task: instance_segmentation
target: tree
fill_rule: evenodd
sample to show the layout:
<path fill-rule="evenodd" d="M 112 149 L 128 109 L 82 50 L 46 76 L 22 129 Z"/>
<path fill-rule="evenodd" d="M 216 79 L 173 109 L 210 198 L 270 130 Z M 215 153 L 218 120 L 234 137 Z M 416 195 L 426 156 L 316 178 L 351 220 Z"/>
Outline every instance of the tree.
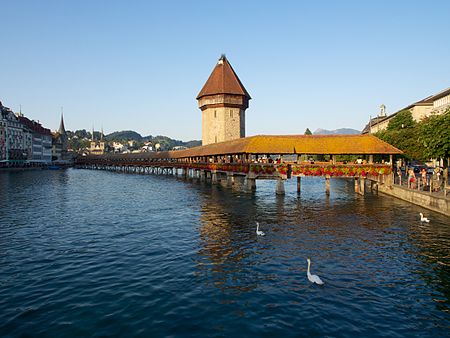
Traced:
<path fill-rule="evenodd" d="M 420 127 L 420 137 L 421 145 L 423 145 L 423 152 L 426 157 L 438 159 L 439 158 L 450 158 L 450 108 L 446 112 L 441 115 L 433 115 L 424 120 Z"/>
<path fill-rule="evenodd" d="M 421 142 L 419 140 L 420 130 L 420 126 L 413 120 L 411 112 L 408 110 L 403 110 L 396 114 L 389 123 L 387 129 L 374 134 L 379 138 L 396 147 L 404 152 L 404 156 L 409 159 L 422 160 L 426 160 Z"/>
<path fill-rule="evenodd" d="M 395 117 L 394 116 L 387 126 L 387 130 L 398 130 L 408 128 L 412 128 L 416 126 L 417 124 L 413 119 L 411 112 L 408 110 L 403 110 L 399 112 L 398 112 Z"/>
<path fill-rule="evenodd" d="M 309 129 L 308 127 L 305 131 L 304 135 L 312 135 L 312 133 Z"/>

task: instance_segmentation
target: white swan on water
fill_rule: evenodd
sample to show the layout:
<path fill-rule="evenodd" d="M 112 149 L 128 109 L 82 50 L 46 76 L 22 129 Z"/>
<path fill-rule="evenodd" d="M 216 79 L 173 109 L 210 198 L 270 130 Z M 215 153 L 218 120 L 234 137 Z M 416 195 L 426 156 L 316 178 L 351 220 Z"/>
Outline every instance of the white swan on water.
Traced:
<path fill-rule="evenodd" d="M 260 223 L 256 222 L 257 227 L 256 230 L 256 234 L 259 236 L 264 236 L 265 234 L 263 231 L 259 230 L 259 224 Z"/>
<path fill-rule="evenodd" d="M 428 218 L 424 217 L 422 213 L 419 213 L 421 217 L 420 221 L 423 222 L 429 223 L 429 222 Z"/>
<path fill-rule="evenodd" d="M 324 283 L 320 278 L 320 277 L 316 275 L 312 275 L 310 272 L 310 268 L 311 262 L 309 258 L 307 260 L 308 264 L 307 275 L 309 281 L 313 283 L 315 283 L 319 285 L 323 285 Z"/>

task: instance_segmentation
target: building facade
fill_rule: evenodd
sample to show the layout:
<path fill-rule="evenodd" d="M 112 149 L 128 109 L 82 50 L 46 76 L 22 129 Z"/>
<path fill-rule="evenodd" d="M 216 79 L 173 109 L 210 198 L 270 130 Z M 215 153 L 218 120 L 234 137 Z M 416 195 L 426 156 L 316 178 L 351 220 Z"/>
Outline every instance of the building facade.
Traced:
<path fill-rule="evenodd" d="M 0 161 L 3 165 L 18 164 L 22 164 L 31 157 L 32 149 L 32 138 L 30 130 L 20 122 L 18 117 L 14 114 L 12 110 L 4 106 L 0 103 Z"/>
<path fill-rule="evenodd" d="M 248 107 L 248 103 L 251 98 L 228 61 L 223 54 L 218 61 L 210 76 L 197 97 L 199 107 L 202 112 L 202 145 L 232 140 L 245 137 L 245 112 Z"/>
<path fill-rule="evenodd" d="M 447 89 L 412 104 L 388 116 L 378 116 L 369 120 L 369 122 L 362 131 L 363 134 L 368 133 L 375 133 L 386 129 L 389 123 L 400 111 L 409 110 L 411 113 L 413 119 L 418 122 L 434 114 L 441 114 L 450 108 L 450 88 Z"/>
<path fill-rule="evenodd" d="M 17 118 L 20 121 L 21 125 L 30 131 L 32 140 L 31 141 L 31 156 L 28 157 L 28 161 L 33 164 L 50 164 L 52 161 L 52 135 L 50 129 L 45 128 L 38 122 L 29 119 L 22 114 L 18 114 Z"/>

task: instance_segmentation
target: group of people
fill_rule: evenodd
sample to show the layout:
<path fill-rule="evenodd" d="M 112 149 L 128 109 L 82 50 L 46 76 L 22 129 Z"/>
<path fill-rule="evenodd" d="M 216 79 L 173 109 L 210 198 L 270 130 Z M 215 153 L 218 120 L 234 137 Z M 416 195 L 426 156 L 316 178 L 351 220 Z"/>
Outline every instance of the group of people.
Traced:
<path fill-rule="evenodd" d="M 443 169 L 439 167 L 435 167 L 428 183 L 427 170 L 424 168 L 421 169 L 419 178 L 418 176 L 417 178 L 413 167 L 410 168 L 406 168 L 407 175 L 408 179 L 407 183 L 408 187 L 413 189 L 417 189 L 419 184 L 418 180 L 421 179 L 421 186 L 424 188 L 431 184 L 430 189 L 435 192 L 440 190 L 441 185 L 448 186 L 448 168 Z M 402 174 L 400 168 L 398 168 L 397 173 L 400 179 Z"/>

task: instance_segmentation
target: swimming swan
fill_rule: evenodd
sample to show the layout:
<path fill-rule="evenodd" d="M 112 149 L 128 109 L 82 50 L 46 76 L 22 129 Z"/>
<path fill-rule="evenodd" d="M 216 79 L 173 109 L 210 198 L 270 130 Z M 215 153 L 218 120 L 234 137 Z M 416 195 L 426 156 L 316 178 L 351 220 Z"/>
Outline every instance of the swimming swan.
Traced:
<path fill-rule="evenodd" d="M 315 283 L 319 285 L 323 285 L 324 283 L 320 278 L 319 276 L 315 275 L 311 275 L 310 270 L 310 266 L 311 262 L 309 258 L 307 260 L 308 264 L 307 275 L 309 281 L 313 283 Z"/>
<path fill-rule="evenodd" d="M 429 222 L 428 218 L 424 217 L 422 213 L 419 213 L 421 217 L 420 221 L 423 222 L 429 223 Z"/>
<path fill-rule="evenodd" d="M 256 222 L 257 226 L 256 230 L 256 234 L 259 236 L 264 236 L 265 234 L 264 232 L 259 230 L 259 224 L 260 223 Z"/>

